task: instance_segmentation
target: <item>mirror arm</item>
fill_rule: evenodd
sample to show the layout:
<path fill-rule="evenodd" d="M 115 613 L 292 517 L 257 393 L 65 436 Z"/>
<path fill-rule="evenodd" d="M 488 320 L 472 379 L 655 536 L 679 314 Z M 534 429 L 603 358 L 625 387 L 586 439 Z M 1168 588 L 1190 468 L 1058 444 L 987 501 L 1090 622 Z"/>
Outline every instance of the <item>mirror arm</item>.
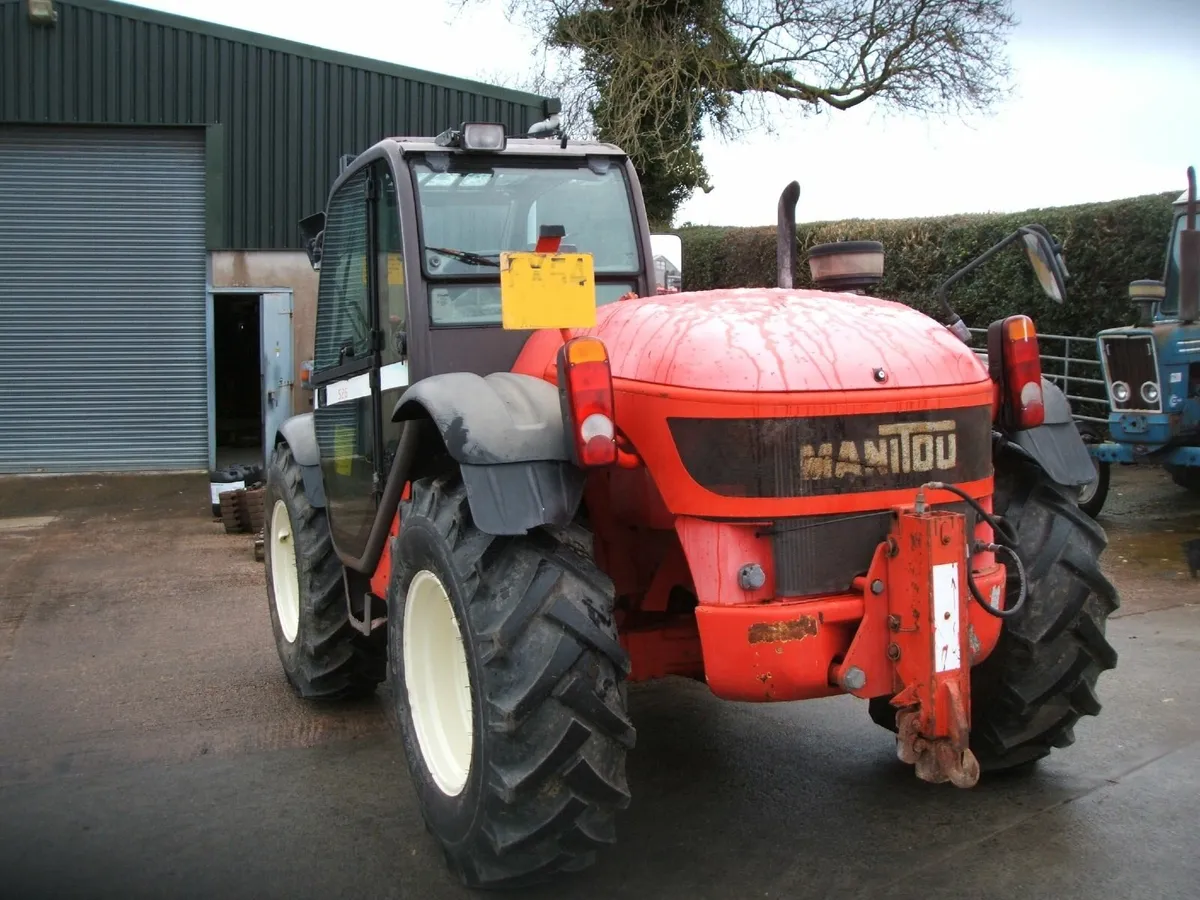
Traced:
<path fill-rule="evenodd" d="M 1029 229 L 1025 227 L 1021 227 L 967 264 L 953 274 L 937 288 L 935 296 L 944 313 L 945 317 L 942 323 L 953 329 L 962 320 L 949 304 L 947 294 L 950 287 L 979 268 L 1002 250 L 1022 237 Z"/>

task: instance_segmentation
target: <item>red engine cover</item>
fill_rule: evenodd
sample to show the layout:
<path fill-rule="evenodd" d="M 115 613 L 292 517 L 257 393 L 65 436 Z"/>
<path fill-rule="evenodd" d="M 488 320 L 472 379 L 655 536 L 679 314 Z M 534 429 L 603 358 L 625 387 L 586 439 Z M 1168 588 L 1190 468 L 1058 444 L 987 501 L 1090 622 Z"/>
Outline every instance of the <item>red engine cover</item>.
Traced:
<path fill-rule="evenodd" d="M 989 376 L 974 352 L 933 319 L 902 304 L 869 297 L 804 290 L 738 289 L 656 296 L 612 303 L 599 308 L 597 326 L 584 332 L 602 337 L 608 348 L 615 378 L 706 390 L 773 392 L 836 391 L 932 387 L 978 383 Z"/>

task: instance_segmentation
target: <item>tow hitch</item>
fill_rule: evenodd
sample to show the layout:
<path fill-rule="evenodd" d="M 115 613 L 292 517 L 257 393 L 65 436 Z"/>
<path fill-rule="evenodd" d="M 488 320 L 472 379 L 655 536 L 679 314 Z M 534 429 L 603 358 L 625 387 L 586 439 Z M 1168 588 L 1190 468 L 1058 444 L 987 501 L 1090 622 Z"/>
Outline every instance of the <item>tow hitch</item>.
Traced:
<path fill-rule="evenodd" d="M 969 788 L 979 782 L 980 766 L 969 746 L 971 721 L 971 668 L 999 638 L 1000 620 L 1017 612 L 1024 599 L 1024 574 L 1020 561 L 1007 545 L 976 544 L 964 513 L 945 509 L 928 509 L 923 490 L 914 507 L 897 509 L 889 538 L 879 547 L 867 577 L 860 582 L 863 593 L 863 617 L 848 651 L 832 673 L 832 680 L 851 693 L 866 697 L 888 694 L 896 711 L 898 758 L 915 766 L 917 776 L 925 781 Z M 1001 608 L 1006 569 L 997 563 L 974 576 L 989 587 L 990 600 L 971 581 L 972 547 L 977 550 L 999 551 L 1011 558 L 1022 583 L 1021 595 L 1011 609 Z M 976 602 L 988 616 L 973 612 L 972 605 Z M 979 508 L 993 525 L 1003 525 Z M 927 488 L 946 487 L 933 482 Z"/>
<path fill-rule="evenodd" d="M 964 514 L 942 510 L 900 511 L 888 544 L 889 624 L 893 636 L 887 653 L 893 662 L 897 682 L 904 686 L 891 702 L 897 709 L 897 757 L 915 767 L 918 778 L 935 784 L 947 781 L 962 788 L 975 786 L 981 770 L 969 746 L 970 724 L 970 651 L 968 631 L 970 597 L 967 586 L 969 542 Z"/>

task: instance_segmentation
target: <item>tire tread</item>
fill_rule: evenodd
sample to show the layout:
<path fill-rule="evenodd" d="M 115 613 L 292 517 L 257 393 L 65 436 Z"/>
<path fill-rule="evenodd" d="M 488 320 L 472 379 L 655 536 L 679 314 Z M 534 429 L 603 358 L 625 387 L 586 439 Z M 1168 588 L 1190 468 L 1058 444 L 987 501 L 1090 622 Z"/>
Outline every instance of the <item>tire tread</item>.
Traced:
<path fill-rule="evenodd" d="M 615 837 L 615 814 L 630 803 L 624 752 L 634 744 L 634 730 L 626 714 L 620 684 L 630 665 L 612 619 L 613 585 L 591 560 L 546 530 L 515 537 L 486 536 L 473 525 L 465 486 L 457 474 L 424 479 L 413 484 L 410 499 L 401 508 L 401 522 L 420 515 L 437 530 L 460 576 L 470 571 L 466 601 L 485 701 L 483 738 L 490 769 L 484 775 L 478 827 L 459 844 L 443 846 L 449 863 L 469 887 L 519 887 L 540 882 L 556 873 L 583 870 Z"/>
<path fill-rule="evenodd" d="M 1000 461 L 997 477 L 1011 480 L 1010 503 L 996 510 L 1015 526 L 1019 541 L 1018 550 L 1030 579 L 1026 611 L 1006 623 L 996 648 L 973 672 L 972 711 L 972 745 L 984 772 L 1024 766 L 1075 742 L 1074 726 L 1085 716 L 1097 716 L 1102 707 L 1095 688 L 1100 675 L 1116 666 L 1117 654 L 1105 634 L 1106 619 L 1120 604 L 1117 591 L 1101 570 L 1100 557 L 1108 542 L 1103 528 L 1079 508 L 1075 494 L 1051 482 L 1041 470 L 1023 461 Z"/>
<path fill-rule="evenodd" d="M 309 616 L 300 629 L 302 639 L 294 669 L 286 672 L 293 689 L 303 698 L 311 700 L 342 700 L 371 695 L 386 676 L 386 646 L 378 636 L 365 637 L 350 624 L 346 607 L 341 564 L 334 550 L 326 510 L 312 506 L 305 493 L 302 472 L 289 447 L 283 443 L 277 447 L 268 468 L 268 478 L 272 486 L 276 486 L 293 512 L 293 526 L 298 575 L 301 582 L 301 616 Z"/>

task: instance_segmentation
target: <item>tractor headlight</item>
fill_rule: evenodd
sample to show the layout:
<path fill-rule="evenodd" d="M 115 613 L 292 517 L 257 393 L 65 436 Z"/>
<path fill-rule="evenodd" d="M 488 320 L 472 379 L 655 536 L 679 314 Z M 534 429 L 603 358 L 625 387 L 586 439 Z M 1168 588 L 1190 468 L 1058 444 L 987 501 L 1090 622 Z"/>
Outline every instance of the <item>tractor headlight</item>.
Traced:
<path fill-rule="evenodd" d="M 1125 403 L 1130 399 L 1131 393 L 1129 385 L 1123 382 L 1117 381 L 1112 386 L 1112 393 L 1113 399 L 1119 403 Z"/>
<path fill-rule="evenodd" d="M 1140 387 L 1140 393 L 1143 400 L 1148 404 L 1157 404 L 1160 394 L 1158 386 L 1155 382 L 1147 381 Z"/>

